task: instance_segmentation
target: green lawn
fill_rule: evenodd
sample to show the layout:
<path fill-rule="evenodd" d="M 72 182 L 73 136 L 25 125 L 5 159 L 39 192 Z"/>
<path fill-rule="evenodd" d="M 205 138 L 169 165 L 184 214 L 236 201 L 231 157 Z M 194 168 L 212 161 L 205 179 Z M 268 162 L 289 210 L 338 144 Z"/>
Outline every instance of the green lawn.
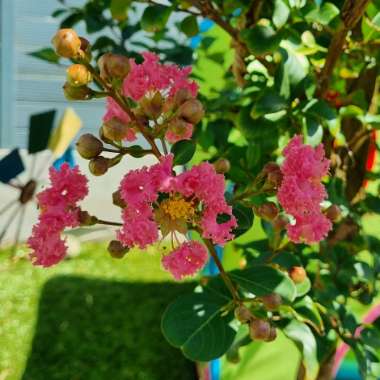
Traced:
<path fill-rule="evenodd" d="M 13 263 L 4 251 L 0 255 L 0 380 L 89 380 L 106 379 L 125 380 L 194 379 L 194 366 L 182 356 L 180 352 L 167 344 L 160 332 L 160 317 L 166 305 L 180 294 L 194 287 L 189 283 L 177 284 L 171 281 L 168 275 L 161 269 L 158 255 L 137 252 L 131 253 L 122 260 L 111 259 L 106 253 L 104 244 L 84 244 L 80 255 L 50 269 L 34 268 L 26 259 Z"/>

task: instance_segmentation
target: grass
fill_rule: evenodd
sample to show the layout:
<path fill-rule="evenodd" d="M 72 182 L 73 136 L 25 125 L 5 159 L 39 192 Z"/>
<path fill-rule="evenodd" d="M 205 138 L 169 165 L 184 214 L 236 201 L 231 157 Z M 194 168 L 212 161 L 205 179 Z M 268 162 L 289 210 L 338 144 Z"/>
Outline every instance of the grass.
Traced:
<path fill-rule="evenodd" d="M 123 260 L 117 261 L 105 254 L 105 246 L 101 244 L 85 244 L 80 255 L 50 269 L 34 268 L 26 259 L 13 263 L 3 251 L 0 258 L 0 380 L 96 380 L 104 379 L 127 380 L 194 379 L 194 365 L 184 358 L 179 350 L 173 348 L 164 340 L 160 330 L 160 316 L 169 302 L 193 287 L 190 283 L 177 284 L 171 281 L 168 275 L 161 269 L 158 255 L 132 252 Z"/>

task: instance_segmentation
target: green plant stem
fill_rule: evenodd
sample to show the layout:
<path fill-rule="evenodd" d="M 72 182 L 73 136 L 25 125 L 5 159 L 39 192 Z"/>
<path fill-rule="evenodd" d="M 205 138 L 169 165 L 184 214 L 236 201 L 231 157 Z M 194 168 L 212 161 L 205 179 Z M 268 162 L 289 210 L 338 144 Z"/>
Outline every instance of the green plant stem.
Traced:
<path fill-rule="evenodd" d="M 207 247 L 219 270 L 222 279 L 229 290 L 233 298 L 234 303 L 236 304 L 241 303 L 240 297 L 233 283 L 228 275 L 225 271 L 223 266 L 218 256 L 214 246 L 212 242 L 211 241 L 207 239 L 203 239 Z"/>

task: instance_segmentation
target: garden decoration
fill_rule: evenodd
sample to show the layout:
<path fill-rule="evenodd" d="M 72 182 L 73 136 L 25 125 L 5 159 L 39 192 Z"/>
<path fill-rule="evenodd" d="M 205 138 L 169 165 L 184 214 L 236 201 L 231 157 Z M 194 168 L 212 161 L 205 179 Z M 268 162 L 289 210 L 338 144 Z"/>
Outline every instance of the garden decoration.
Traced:
<path fill-rule="evenodd" d="M 372 153 L 374 130 L 378 129 L 378 50 L 380 5 L 378 1 L 361 0 L 329 1 L 296 0 L 254 1 L 191 0 L 172 2 L 170 6 L 143 1 L 86 3 L 84 9 L 64 10 L 60 13 L 75 12 L 74 22 L 85 19 L 90 33 L 97 19 L 97 31 L 104 29 L 103 11 L 93 12 L 95 6 L 103 10 L 111 6 L 112 28 L 126 34 L 105 53 L 96 42 L 92 45 L 67 25 L 53 37 L 56 55 L 71 60 L 64 89 L 67 99 L 89 101 L 94 98 L 106 97 L 106 109 L 98 135 L 84 134 L 77 142 L 78 153 L 88 161 L 92 175 L 112 175 L 112 167 L 133 157 L 151 156 L 156 163 L 126 173 L 112 195 L 112 203 L 120 209 L 120 220 L 103 220 L 80 208 L 79 202 L 88 195 L 87 179 L 77 167 L 50 171 L 51 185 L 37 196 L 41 214 L 29 240 L 34 265 L 51 266 L 65 258 L 66 248 L 61 233 L 64 229 L 84 225 L 115 225 L 115 238 L 107 247 L 113 257 L 122 258 L 132 247 L 143 249 L 154 244 L 164 267 L 177 281 L 200 272 L 211 256 L 221 273 L 215 277 L 202 276 L 194 293 L 183 296 L 169 305 L 162 319 L 162 331 L 167 340 L 194 361 L 208 362 L 225 354 L 230 361 L 239 362 L 239 348 L 256 341 L 273 342 L 279 330 L 296 344 L 301 354 L 298 379 L 332 379 L 335 353 L 340 340 L 349 345 L 355 354 L 363 379 L 376 379 L 379 375 L 379 360 L 375 352 L 380 343 L 377 326 L 361 326 L 351 309 L 353 302 L 369 305 L 377 295 L 379 272 L 379 240 L 365 230 L 362 221 L 369 215 L 380 211 L 375 181 L 364 187 L 366 180 L 377 180 L 378 172 L 367 173 L 367 164 Z M 184 16 L 181 29 L 189 35 L 197 29 L 197 16 L 212 19 L 219 29 L 219 34 L 204 36 L 195 55 L 193 79 L 190 68 L 161 62 L 159 46 L 138 56 L 128 52 L 125 44 L 130 26 L 124 14 L 140 3 L 146 4 L 139 26 L 155 41 L 166 35 L 165 26 L 172 13 Z M 236 257 L 236 268 L 227 272 L 215 251 L 215 245 L 224 246 L 225 258 Z M 221 38 L 232 48 L 220 56 L 211 49 Z M 201 59 L 214 62 L 215 72 L 202 66 Z M 233 186 L 233 192 L 225 193 L 227 182 Z M 260 220 L 261 228 L 253 224 L 255 215 Z M 169 249 L 164 249 L 163 239 L 169 242 Z M 145 143 L 135 143 L 138 135 Z M 354 334 L 361 327 L 361 335 Z"/>
<path fill-rule="evenodd" d="M 35 193 L 41 181 L 43 180 L 49 166 L 64 154 L 81 126 L 81 121 L 72 109 L 67 109 L 64 114 L 57 128 L 53 129 L 54 122 L 56 111 L 53 110 L 33 115 L 30 118 L 28 142 L 28 154 L 32 156 L 30 166 L 25 181 L 18 176 L 25 173 L 25 165 L 18 148 L 13 150 L 0 160 L 0 182 L 17 190 L 18 194 L 16 198 L 2 207 L 0 211 L 0 215 L 10 213 L 0 233 L 0 244 L 5 237 L 8 230 L 13 222 L 17 220 L 16 234 L 12 246 L 13 251 L 17 247 L 24 222 L 25 213 L 28 205 L 34 200 Z M 37 154 L 48 149 L 52 152 L 47 158 L 45 155 L 42 163 Z"/>

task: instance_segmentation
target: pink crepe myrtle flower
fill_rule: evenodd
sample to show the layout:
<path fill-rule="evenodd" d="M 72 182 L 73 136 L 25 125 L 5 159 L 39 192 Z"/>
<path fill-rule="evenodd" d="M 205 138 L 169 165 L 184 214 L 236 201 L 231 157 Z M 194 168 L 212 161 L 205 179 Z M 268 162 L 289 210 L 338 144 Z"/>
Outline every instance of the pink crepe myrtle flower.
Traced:
<path fill-rule="evenodd" d="M 137 64 L 133 59 L 130 60 L 131 68 L 129 73 L 124 80 L 123 85 L 123 94 L 130 97 L 134 100 L 137 101 L 150 92 L 159 91 L 172 98 L 179 89 L 188 89 L 194 98 L 197 95 L 198 87 L 196 83 L 188 78 L 191 72 L 191 67 L 180 68 L 180 67 L 174 64 L 159 64 L 159 58 L 156 54 L 149 52 L 142 53 L 144 60 L 141 64 Z"/>
<path fill-rule="evenodd" d="M 294 217 L 294 223 L 287 224 L 287 230 L 290 240 L 296 243 L 301 243 L 303 242 L 311 244 L 320 241 L 325 238 L 332 227 L 331 221 L 321 212 L 321 203 L 327 196 L 326 190 L 321 182 L 323 176 L 327 175 L 329 168 L 329 161 L 325 156 L 324 149 L 322 144 L 315 148 L 302 143 L 302 137 L 298 135 L 292 138 L 292 139 L 284 150 L 285 159 L 281 167 L 281 171 L 283 175 L 283 179 L 278 192 L 278 198 L 279 202 L 286 212 Z"/>
<path fill-rule="evenodd" d="M 162 263 L 164 268 L 171 273 L 176 280 L 180 280 L 186 276 L 191 276 L 195 274 L 204 267 L 207 261 L 208 257 L 208 253 L 206 247 L 202 244 L 196 241 L 189 241 L 191 242 L 186 242 L 179 246 L 179 247 L 163 258 Z"/>
<path fill-rule="evenodd" d="M 79 224 L 79 213 L 80 209 L 77 204 L 79 201 L 83 200 L 88 193 L 87 178 L 81 174 L 78 167 L 70 168 L 68 164 L 64 163 L 59 170 L 51 168 L 49 174 L 51 186 L 46 189 L 37 195 L 37 201 L 41 211 L 38 222 L 33 228 L 31 237 L 28 240 L 28 245 L 32 250 L 30 257 L 34 265 L 40 265 L 46 267 L 56 264 L 65 257 L 67 250 L 65 242 L 61 237 L 62 231 L 68 227 L 77 227 Z"/>
<path fill-rule="evenodd" d="M 192 96 L 196 97 L 198 91 L 198 87 L 196 83 L 188 78 L 191 72 L 191 67 L 181 68 L 174 64 L 160 64 L 158 56 L 150 52 L 144 52 L 143 55 L 144 60 L 141 64 L 137 64 L 134 59 L 130 59 L 130 71 L 123 81 L 122 90 L 123 95 L 131 98 L 136 101 L 138 101 L 145 96 L 149 96 L 159 90 L 166 99 L 172 99 L 178 90 L 187 88 Z M 112 118 L 116 118 L 127 125 L 130 123 L 130 117 L 112 98 L 108 97 L 106 105 L 106 112 L 103 118 L 104 123 Z M 174 143 L 179 140 L 192 138 L 193 127 L 190 123 L 183 131 L 173 130 L 168 131 L 166 135 L 169 142 Z M 134 141 L 136 138 L 136 133 L 131 127 L 126 139 L 128 141 Z"/>
<path fill-rule="evenodd" d="M 232 213 L 232 209 L 227 203 L 224 196 L 225 184 L 223 175 L 216 173 L 214 167 L 208 163 L 203 163 L 178 175 L 173 174 L 173 156 L 169 155 L 162 158 L 159 164 L 128 172 L 121 182 L 119 190 L 122 198 L 127 205 L 122 214 L 123 225 L 117 233 L 117 237 L 124 246 L 130 247 L 137 246 L 142 249 L 158 240 L 158 230 L 162 233 L 163 237 L 169 235 L 177 241 L 179 247 L 173 247 L 175 253 L 165 260 L 165 268 L 176 264 L 181 257 L 187 257 L 195 250 L 202 246 L 202 252 L 198 253 L 199 256 L 194 255 L 194 262 L 199 263 L 198 257 L 203 257 L 202 253 L 204 248 L 202 244 L 181 245 L 176 235 L 178 233 L 183 235 L 187 233 L 189 226 L 201 231 L 201 235 L 215 244 L 223 244 L 232 239 L 234 235 L 232 231 L 237 225 L 236 219 Z M 228 220 L 223 222 L 217 222 L 220 214 L 226 215 Z M 189 265 L 183 267 L 185 276 L 191 272 Z M 176 278 L 182 277 L 176 272 Z M 200 264 L 196 264 L 198 269 Z"/>

